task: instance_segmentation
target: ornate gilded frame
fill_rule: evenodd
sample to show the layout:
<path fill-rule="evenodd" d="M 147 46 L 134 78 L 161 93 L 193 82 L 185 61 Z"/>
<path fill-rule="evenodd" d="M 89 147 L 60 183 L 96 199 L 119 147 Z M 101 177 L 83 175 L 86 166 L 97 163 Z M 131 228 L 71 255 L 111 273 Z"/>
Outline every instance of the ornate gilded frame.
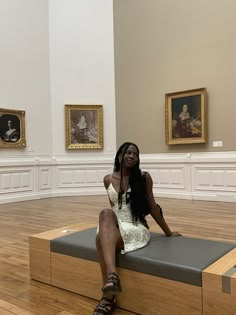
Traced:
<path fill-rule="evenodd" d="M 207 141 L 207 134 L 206 93 L 206 88 L 200 88 L 196 89 L 165 94 L 165 111 L 166 133 L 166 143 L 169 145 L 183 144 L 206 143 Z"/>
<path fill-rule="evenodd" d="M 22 148 L 26 147 L 25 130 L 25 112 L 24 110 L 20 110 L 6 109 L 0 108 L 0 148 Z"/>
<path fill-rule="evenodd" d="M 65 104 L 65 119 L 66 141 L 66 149 L 71 150 L 103 149 L 103 105 L 73 105 Z"/>

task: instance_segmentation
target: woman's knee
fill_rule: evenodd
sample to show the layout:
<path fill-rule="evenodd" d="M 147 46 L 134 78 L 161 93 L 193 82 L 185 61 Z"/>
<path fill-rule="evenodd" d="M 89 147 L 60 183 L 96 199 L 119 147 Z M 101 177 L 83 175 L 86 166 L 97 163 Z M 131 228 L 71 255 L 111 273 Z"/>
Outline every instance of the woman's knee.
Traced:
<path fill-rule="evenodd" d="M 112 209 L 107 208 L 102 210 L 101 211 L 99 215 L 99 219 L 100 221 L 109 220 L 115 221 L 116 219 L 116 217 Z"/>

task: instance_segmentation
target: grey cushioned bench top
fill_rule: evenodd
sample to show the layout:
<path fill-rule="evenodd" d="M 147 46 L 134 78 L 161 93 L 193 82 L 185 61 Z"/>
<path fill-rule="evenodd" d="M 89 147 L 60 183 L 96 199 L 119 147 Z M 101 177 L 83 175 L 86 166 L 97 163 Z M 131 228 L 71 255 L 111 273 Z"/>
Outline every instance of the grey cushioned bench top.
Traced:
<path fill-rule="evenodd" d="M 186 283 L 197 286 L 202 286 L 202 271 L 211 264 L 231 250 L 236 247 L 236 244 L 222 242 L 202 239 L 191 238 L 182 236 L 169 238 L 162 234 L 151 232 L 151 238 L 150 243 L 146 247 L 133 252 L 128 253 L 124 255 L 118 254 L 117 261 L 118 266 L 122 268 L 159 277 Z M 51 240 L 51 252 L 59 253 L 64 255 L 71 256 L 88 260 L 97 261 L 97 256 L 95 243 L 96 233 L 96 228 L 92 228 Z"/>

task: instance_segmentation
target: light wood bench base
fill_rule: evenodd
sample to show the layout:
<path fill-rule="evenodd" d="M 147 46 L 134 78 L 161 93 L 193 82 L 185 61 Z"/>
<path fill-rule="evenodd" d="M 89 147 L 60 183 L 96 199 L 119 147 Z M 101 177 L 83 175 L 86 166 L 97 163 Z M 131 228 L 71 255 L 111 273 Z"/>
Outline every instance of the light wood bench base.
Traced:
<path fill-rule="evenodd" d="M 215 272 L 209 267 L 204 274 L 203 288 L 184 283 L 161 278 L 120 268 L 118 269 L 123 291 L 118 298 L 118 306 L 122 308 L 139 314 L 148 315 L 156 314 L 159 315 L 203 315 L 224 315 L 227 313 L 215 313 L 211 312 L 209 306 L 212 302 L 212 295 L 217 300 L 218 296 L 212 288 L 211 279 L 207 278 Z M 31 278 L 40 281 L 98 300 L 101 298 L 101 286 L 102 282 L 99 264 L 96 262 L 64 255 L 56 253 L 50 252 L 50 240 L 66 235 L 62 231 L 68 230 L 67 234 L 76 232 L 95 226 L 84 224 L 76 224 L 71 226 L 67 226 L 62 228 L 31 236 L 29 240 L 30 246 L 30 266 Z M 235 254 L 227 256 L 230 261 L 236 265 Z M 231 305 L 235 303 L 236 299 L 235 296 L 227 298 Z M 236 292 L 235 282 L 233 282 L 232 292 Z M 228 312 L 227 315 L 235 314 Z M 203 308 L 207 309 L 204 312 Z"/>
<path fill-rule="evenodd" d="M 118 306 L 124 309 L 142 314 L 173 314 L 175 309 L 175 314 L 187 314 L 198 315 L 202 314 L 201 293 L 201 288 L 182 283 L 164 279 L 136 272 L 118 268 L 119 275 L 121 280 L 123 293 L 120 294 L 118 300 Z M 95 262 L 54 253 L 51 256 L 52 285 L 95 299 L 100 299 L 101 295 L 101 281 L 99 264 Z"/>
<path fill-rule="evenodd" d="M 203 303 L 204 315 L 236 315 L 236 248 L 235 248 L 203 271 Z"/>

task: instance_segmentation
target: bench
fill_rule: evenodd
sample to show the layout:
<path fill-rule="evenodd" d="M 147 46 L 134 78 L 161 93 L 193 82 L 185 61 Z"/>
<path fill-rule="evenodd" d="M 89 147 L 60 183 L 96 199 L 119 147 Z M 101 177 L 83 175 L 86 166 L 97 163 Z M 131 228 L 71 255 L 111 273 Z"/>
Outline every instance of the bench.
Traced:
<path fill-rule="evenodd" d="M 139 250 L 123 255 L 117 254 L 118 269 L 123 291 L 118 298 L 118 307 L 140 314 L 175 315 L 236 315 L 236 244 L 209 240 L 184 237 L 167 238 L 162 234 L 151 232 L 151 239 L 148 246 Z M 95 241 L 96 227 L 84 224 L 73 225 L 34 235 L 29 237 L 30 253 L 30 271 L 32 279 L 40 281 L 95 299 L 99 300 L 101 296 L 101 281 L 100 269 L 97 259 Z"/>

